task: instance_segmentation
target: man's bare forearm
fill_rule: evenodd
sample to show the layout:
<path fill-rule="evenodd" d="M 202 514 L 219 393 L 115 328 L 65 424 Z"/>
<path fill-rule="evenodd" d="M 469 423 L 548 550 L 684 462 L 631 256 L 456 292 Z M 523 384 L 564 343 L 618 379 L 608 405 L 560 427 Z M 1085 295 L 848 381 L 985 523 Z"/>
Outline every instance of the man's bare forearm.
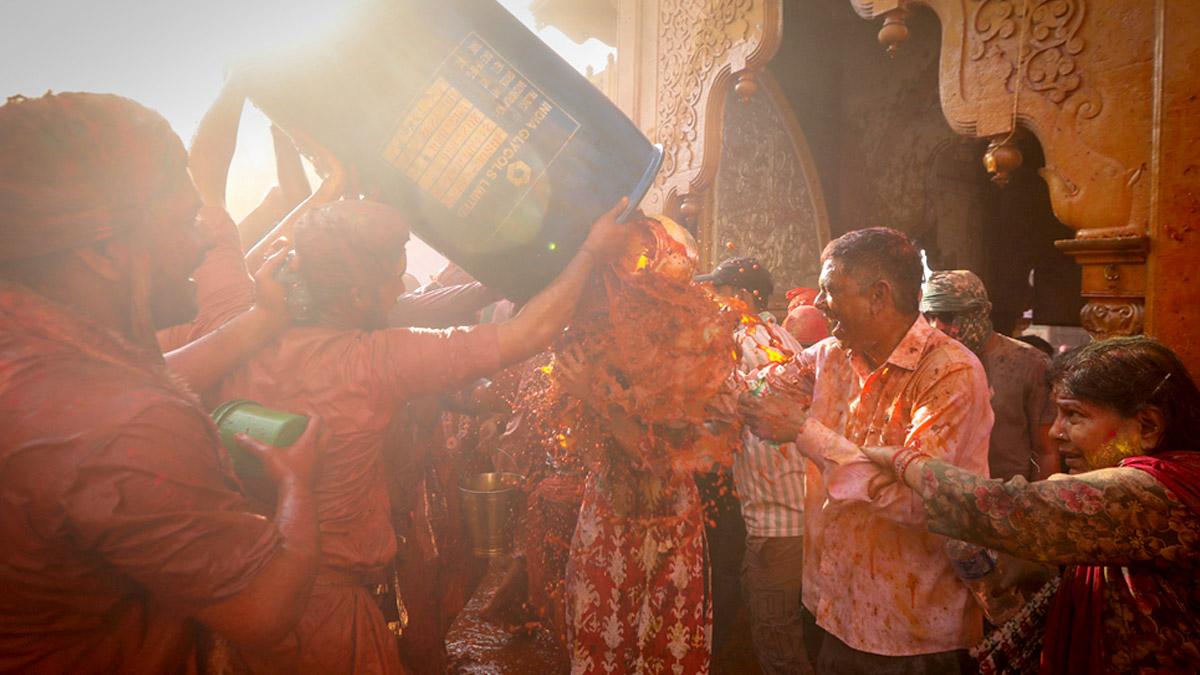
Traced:
<path fill-rule="evenodd" d="M 169 353 L 164 356 L 168 367 L 185 380 L 194 392 L 202 393 L 217 385 L 225 375 L 264 346 L 286 327 L 286 321 L 256 307 L 252 307 L 219 328 Z"/>
<path fill-rule="evenodd" d="M 189 151 L 189 172 L 204 205 L 226 208 L 226 184 L 229 170 L 236 147 L 238 130 L 245 98 L 232 84 L 227 84 L 201 120 Z"/>
<path fill-rule="evenodd" d="M 589 250 L 581 249 L 558 277 L 526 304 L 517 316 L 498 325 L 498 338 L 501 364 L 506 365 L 523 360 L 544 349 L 565 326 L 573 314 L 576 305 L 589 278 L 597 263 L 597 256 Z"/>

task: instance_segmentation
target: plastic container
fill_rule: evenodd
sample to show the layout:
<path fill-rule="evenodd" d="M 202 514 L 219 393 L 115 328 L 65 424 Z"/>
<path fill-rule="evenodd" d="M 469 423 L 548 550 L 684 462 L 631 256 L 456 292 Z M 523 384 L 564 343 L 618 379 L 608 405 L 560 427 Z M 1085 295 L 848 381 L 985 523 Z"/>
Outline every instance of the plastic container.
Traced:
<path fill-rule="evenodd" d="M 459 482 L 462 507 L 474 555 L 485 558 L 498 557 L 506 553 L 510 548 L 512 536 L 513 511 L 522 481 L 521 475 L 504 472 L 493 472 L 464 476 Z"/>
<path fill-rule="evenodd" d="M 631 121 L 592 84 L 493 0 L 380 0 L 359 11 L 334 35 L 248 69 L 250 99 L 285 130 L 303 132 L 356 170 L 365 190 L 404 211 L 415 233 L 479 280 L 515 300 L 528 299 L 556 276 L 579 248 L 592 222 L 625 195 L 633 208 L 649 188 L 661 164 L 662 149 L 651 145 Z"/>
<path fill-rule="evenodd" d="M 308 420 L 306 416 L 268 408 L 249 400 L 231 400 L 220 405 L 213 412 L 212 416 L 216 424 L 221 441 L 230 456 L 235 472 L 244 480 L 258 484 L 269 481 L 260 460 L 241 447 L 233 437 L 239 433 L 247 433 L 252 437 L 275 447 L 288 447 L 297 441 L 307 428 Z"/>

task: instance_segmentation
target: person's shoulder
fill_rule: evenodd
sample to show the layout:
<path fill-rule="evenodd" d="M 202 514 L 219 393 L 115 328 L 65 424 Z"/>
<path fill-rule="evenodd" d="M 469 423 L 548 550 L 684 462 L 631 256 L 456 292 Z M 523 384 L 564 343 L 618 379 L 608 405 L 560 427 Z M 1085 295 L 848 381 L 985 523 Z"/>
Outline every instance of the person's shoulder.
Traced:
<path fill-rule="evenodd" d="M 848 361 L 850 357 L 850 352 L 841 343 L 836 337 L 830 336 L 803 349 L 803 353 L 812 358 L 823 360 L 834 358 L 843 359 Z"/>
<path fill-rule="evenodd" d="M 1008 336 L 997 333 L 997 351 L 1014 359 L 1018 359 L 1023 362 L 1048 365 L 1051 361 L 1050 357 L 1032 345 Z"/>
<path fill-rule="evenodd" d="M 200 452 L 213 450 L 217 440 L 210 419 L 191 396 L 168 380 L 95 360 L 55 358 L 21 378 L 5 378 L 0 385 L 0 404 L 4 409 L 5 438 L 0 445 L 3 455 L 14 460 L 36 447 L 45 469 L 59 474 L 56 482 L 76 480 L 81 474 L 96 471 L 108 474 L 126 468 L 143 470 L 148 466 L 171 465 Z"/>
<path fill-rule="evenodd" d="M 925 350 L 919 361 L 917 372 L 918 378 L 933 378 L 924 381 L 932 383 L 950 375 L 967 373 L 983 389 L 988 387 L 986 372 L 978 356 L 959 341 L 949 337 L 940 331 L 935 330 L 931 334 Z"/>
<path fill-rule="evenodd" d="M 926 347 L 921 359 L 922 363 L 945 364 L 952 364 L 964 366 L 977 366 L 982 368 L 979 358 L 969 349 L 959 341 L 948 336 L 940 331 L 934 330 L 930 334 Z"/>

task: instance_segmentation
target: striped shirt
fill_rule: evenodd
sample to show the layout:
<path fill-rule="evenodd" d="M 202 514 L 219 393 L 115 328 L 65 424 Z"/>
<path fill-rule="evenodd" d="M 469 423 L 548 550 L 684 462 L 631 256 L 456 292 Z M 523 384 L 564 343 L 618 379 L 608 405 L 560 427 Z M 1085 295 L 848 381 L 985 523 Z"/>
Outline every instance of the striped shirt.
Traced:
<path fill-rule="evenodd" d="M 805 482 L 805 460 L 792 444 L 777 444 L 760 439 L 747 429 L 744 436 L 743 450 L 735 455 L 733 466 L 734 480 L 748 534 L 761 537 L 790 537 L 803 535 L 803 509 Z M 804 348 L 765 311 L 761 323 L 741 324 L 734 335 L 742 350 L 738 370 L 742 376 L 753 382 L 759 370 L 779 360 L 801 352 Z"/>

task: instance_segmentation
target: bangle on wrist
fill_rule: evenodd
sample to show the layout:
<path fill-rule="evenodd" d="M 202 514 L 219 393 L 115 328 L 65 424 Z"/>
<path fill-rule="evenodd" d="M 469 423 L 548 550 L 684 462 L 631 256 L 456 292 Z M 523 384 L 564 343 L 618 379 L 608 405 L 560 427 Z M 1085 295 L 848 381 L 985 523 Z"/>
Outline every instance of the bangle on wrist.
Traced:
<path fill-rule="evenodd" d="M 898 481 L 904 481 L 906 471 L 914 462 L 920 459 L 926 459 L 930 457 L 926 453 L 906 448 L 904 453 L 898 452 L 894 458 L 893 467 Z"/>

